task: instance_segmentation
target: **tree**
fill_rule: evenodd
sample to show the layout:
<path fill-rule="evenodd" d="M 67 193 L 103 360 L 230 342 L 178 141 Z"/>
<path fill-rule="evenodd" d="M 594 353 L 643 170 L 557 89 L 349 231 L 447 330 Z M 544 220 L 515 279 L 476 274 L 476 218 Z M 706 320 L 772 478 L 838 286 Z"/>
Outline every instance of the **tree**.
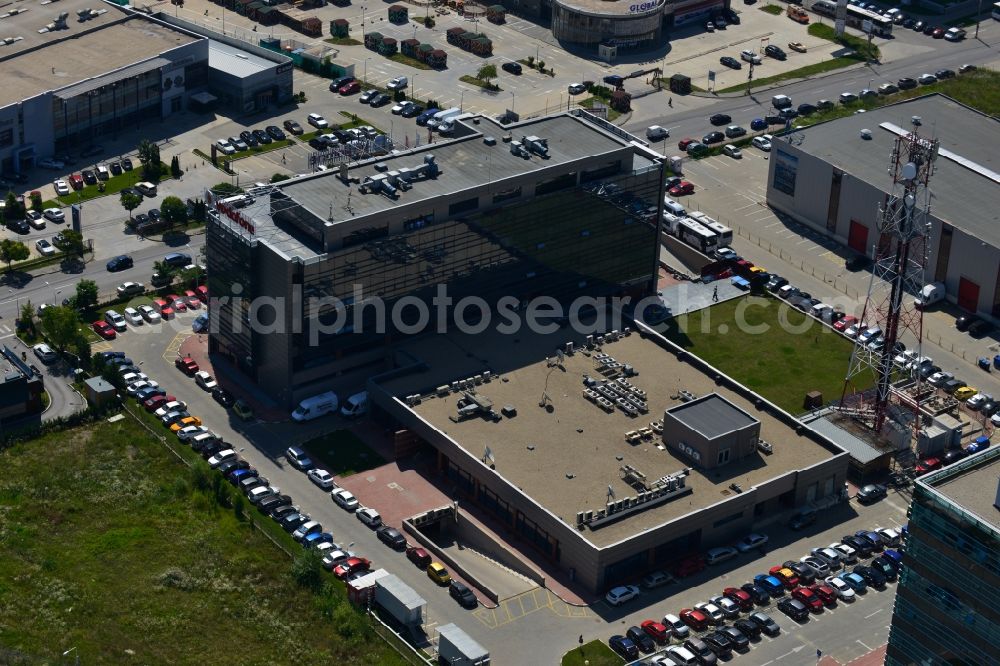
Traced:
<path fill-rule="evenodd" d="M 53 347 L 60 352 L 65 351 L 69 346 L 74 344 L 79 334 L 77 313 L 69 308 L 61 306 L 52 306 L 44 309 L 41 315 L 41 329 Z"/>
<path fill-rule="evenodd" d="M 85 366 L 89 365 L 92 353 L 90 340 L 86 336 L 78 334 L 73 343 L 74 352 L 77 357 L 77 364 L 80 366 Z"/>
<path fill-rule="evenodd" d="M 220 182 L 210 188 L 213 194 L 221 196 L 229 196 L 244 193 L 243 189 L 229 182 Z"/>
<path fill-rule="evenodd" d="M 143 170 L 143 174 L 146 179 L 154 180 L 158 180 L 160 173 L 160 150 L 157 144 L 147 139 L 143 139 L 138 146 L 138 156 Z"/>
<path fill-rule="evenodd" d="M 286 180 L 290 179 L 290 176 L 286 174 L 274 173 L 270 179 L 269 183 L 277 183 Z"/>
<path fill-rule="evenodd" d="M 199 199 L 194 202 L 192 216 L 195 221 L 202 222 L 206 222 L 207 212 L 207 204 Z"/>
<path fill-rule="evenodd" d="M 16 220 L 23 219 L 25 215 L 25 208 L 23 204 L 14 193 L 13 191 L 7 193 L 6 203 L 4 211 L 7 220 Z"/>
<path fill-rule="evenodd" d="M 141 195 L 133 192 L 122 192 L 120 200 L 122 207 L 128 211 L 130 216 L 130 221 L 132 218 L 132 211 L 139 207 L 142 203 L 143 199 Z"/>
<path fill-rule="evenodd" d="M 6 262 L 9 271 L 12 261 L 21 261 L 27 259 L 30 253 L 28 248 L 24 243 L 10 239 L 3 239 L 0 243 L 0 259 Z"/>
<path fill-rule="evenodd" d="M 174 155 L 172 158 L 170 167 L 172 176 L 175 178 L 179 178 L 183 173 L 181 169 L 178 156 Z"/>
<path fill-rule="evenodd" d="M 164 277 L 168 278 L 172 281 L 174 276 L 180 269 L 162 260 L 161 260 L 154 263 L 154 273 Z"/>
<path fill-rule="evenodd" d="M 481 66 L 476 76 L 480 80 L 488 82 L 497 77 L 497 71 L 495 65 L 491 64 Z"/>
<path fill-rule="evenodd" d="M 96 307 L 98 300 L 98 286 L 95 281 L 87 279 L 83 279 L 76 284 L 75 301 L 75 306 L 81 310 L 88 310 Z"/>
<path fill-rule="evenodd" d="M 21 305 L 18 321 L 19 326 L 23 329 L 35 333 L 35 310 L 33 305 L 29 299 L 28 301 Z"/>
<path fill-rule="evenodd" d="M 163 218 L 172 226 L 185 223 L 187 219 L 187 209 L 185 204 L 179 197 L 173 196 L 168 196 L 163 199 L 160 207 L 160 211 Z"/>
<path fill-rule="evenodd" d="M 41 194 L 36 192 L 34 192 L 30 195 L 31 209 L 39 213 L 43 212 L 43 204 Z"/>
<path fill-rule="evenodd" d="M 321 558 L 319 552 L 315 549 L 310 548 L 305 550 L 296 557 L 292 565 L 292 571 L 293 577 L 299 586 L 315 591 L 319 590 L 323 583 L 323 573 L 321 567 Z"/>
<path fill-rule="evenodd" d="M 84 244 L 82 234 L 74 230 L 69 229 L 61 232 L 53 238 L 53 245 L 62 252 L 70 256 L 82 256 L 84 252 Z"/>

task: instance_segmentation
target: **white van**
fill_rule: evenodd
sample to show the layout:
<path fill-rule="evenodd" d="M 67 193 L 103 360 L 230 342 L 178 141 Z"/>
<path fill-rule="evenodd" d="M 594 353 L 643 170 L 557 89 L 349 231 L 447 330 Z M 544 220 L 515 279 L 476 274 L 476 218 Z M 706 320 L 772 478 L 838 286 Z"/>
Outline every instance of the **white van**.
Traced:
<path fill-rule="evenodd" d="M 300 422 L 312 420 L 330 413 L 336 412 L 339 404 L 337 395 L 334 392 L 331 391 L 304 399 L 292 413 L 292 419 Z"/>
<path fill-rule="evenodd" d="M 457 107 L 453 107 L 436 113 L 427 123 L 427 127 L 432 128 L 432 129 L 438 126 L 444 121 L 457 116 L 461 114 L 461 109 Z"/>
<path fill-rule="evenodd" d="M 687 212 L 685 207 L 677 201 L 665 196 L 664 199 L 664 210 L 676 216 L 682 217 L 685 216 Z"/>
<path fill-rule="evenodd" d="M 357 417 L 361 416 L 367 412 L 368 402 L 368 395 L 366 390 L 353 395 L 348 398 L 340 409 L 340 413 L 346 417 Z"/>
<path fill-rule="evenodd" d="M 134 188 L 144 196 L 149 197 L 154 197 L 157 193 L 157 188 L 156 184 L 147 181 L 137 182 Z"/>

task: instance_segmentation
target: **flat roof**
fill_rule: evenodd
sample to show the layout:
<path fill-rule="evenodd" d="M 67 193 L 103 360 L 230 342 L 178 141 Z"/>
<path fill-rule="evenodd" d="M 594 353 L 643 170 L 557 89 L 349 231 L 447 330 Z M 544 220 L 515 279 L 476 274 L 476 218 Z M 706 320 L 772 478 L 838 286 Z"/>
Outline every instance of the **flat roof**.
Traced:
<path fill-rule="evenodd" d="M 833 164 L 844 171 L 886 192 L 892 183 L 886 169 L 897 134 L 880 126 L 884 123 L 891 123 L 900 128 L 909 129 L 911 116 L 922 117 L 921 136 L 938 138 L 942 149 L 995 172 L 1000 171 L 1000 159 L 993 138 L 1000 134 L 1000 121 L 969 108 L 941 94 L 933 94 L 815 125 L 794 134 L 805 138 L 796 148 Z M 1000 247 L 1000 208 L 995 205 L 1000 198 L 1000 185 L 989 177 L 942 154 L 937 160 L 931 183 L 931 211 L 933 215 L 995 247 Z M 871 129 L 872 138 L 868 141 L 859 137 L 862 129 Z M 775 148 L 780 148 L 781 140 L 775 142 Z"/>
<path fill-rule="evenodd" d="M 633 15 L 637 17 L 646 15 L 663 9 L 666 0 L 555 0 L 556 4 L 569 9 L 597 16 L 604 16 L 627 17 Z M 633 10 L 634 7 L 647 6 L 640 11 Z"/>
<path fill-rule="evenodd" d="M 100 17 L 81 24 L 76 23 L 76 10 L 95 4 L 84 0 L 64 0 L 44 7 L 49 13 L 70 12 L 69 30 L 48 33 L 49 38 L 33 44 L 33 50 L 23 50 L 0 62 L 0 108 L 49 91 L 63 89 L 155 57 L 174 48 L 193 42 L 198 38 L 137 16 L 128 16 L 119 7 L 106 3 L 98 3 L 109 10 Z M 8 18 L 0 21 L 0 37 L 9 34 Z M 15 17 L 23 22 L 29 14 L 40 15 L 39 11 L 30 11 Z M 0 48 L 0 56 L 7 56 L 8 52 Z"/>
<path fill-rule="evenodd" d="M 994 506 L 1000 481 L 1000 449 L 991 448 L 925 477 L 917 481 L 931 487 L 945 498 L 969 513 L 973 514 L 986 524 L 1000 532 L 1000 510 Z"/>
<path fill-rule="evenodd" d="M 18 0 L 14 2 L 5 2 L 0 9 L 0 38 L 21 38 L 16 42 L 0 47 L 0 59 L 36 49 L 38 46 L 71 37 L 75 37 L 123 18 L 126 14 L 118 7 L 110 3 L 91 0 L 61 0 L 57 2 L 44 2 L 40 0 Z M 39 32 L 58 18 L 64 11 L 68 14 L 66 28 L 51 31 Z M 82 21 L 78 13 L 86 9 L 96 10 L 99 14 Z"/>
<path fill-rule="evenodd" d="M 209 40 L 209 64 L 210 68 L 226 72 L 228 74 L 239 77 L 245 77 L 277 67 L 278 63 L 227 44 L 213 40 Z"/>
<path fill-rule="evenodd" d="M 672 416 L 708 439 L 713 439 L 759 422 L 742 410 L 737 407 L 717 393 L 713 393 L 689 402 L 680 404 L 667 410 Z"/>
<path fill-rule="evenodd" d="M 753 403 L 659 346 L 635 333 L 603 346 L 602 351 L 639 372 L 627 380 L 647 394 L 649 412 L 630 419 L 620 409 L 608 414 L 583 396 L 584 376 L 599 378 L 591 352 L 566 356 L 560 368 L 545 361 L 570 340 L 581 350 L 585 336 L 566 328 L 550 334 L 520 332 L 515 336 L 501 334 L 491 327 L 475 336 L 454 331 L 413 341 L 401 347 L 403 355 L 427 366 L 420 372 L 388 380 L 381 386 L 401 399 L 418 392 L 426 397 L 411 410 L 457 443 L 476 461 L 482 460 L 488 446 L 495 464 L 495 472 L 484 466 L 479 475 L 498 474 L 567 524 L 575 525 L 577 511 L 605 509 L 609 484 L 620 499 L 637 493 L 621 479 L 620 469 L 626 464 L 640 471 L 651 482 L 680 471 L 690 464 L 664 447 L 658 436 L 629 445 L 624 435 L 662 419 L 664 410 L 680 404 L 681 389 L 698 396 L 716 393 L 761 421 L 760 438 L 772 443 L 774 452 L 768 456 L 755 455 L 712 470 L 693 469 L 685 481 L 692 493 L 601 527 L 579 533 L 596 546 L 607 546 L 734 496 L 728 485 L 735 482 L 747 490 L 773 478 L 815 465 L 840 453 L 800 434 L 774 416 L 756 409 Z M 479 395 L 490 400 L 496 412 L 508 404 L 516 409 L 516 416 L 495 423 L 478 417 L 454 423 L 461 394 L 451 393 L 444 398 L 428 395 L 435 387 L 481 373 L 489 368 L 495 377 L 477 388 Z M 477 464 L 465 459 L 461 465 Z"/>

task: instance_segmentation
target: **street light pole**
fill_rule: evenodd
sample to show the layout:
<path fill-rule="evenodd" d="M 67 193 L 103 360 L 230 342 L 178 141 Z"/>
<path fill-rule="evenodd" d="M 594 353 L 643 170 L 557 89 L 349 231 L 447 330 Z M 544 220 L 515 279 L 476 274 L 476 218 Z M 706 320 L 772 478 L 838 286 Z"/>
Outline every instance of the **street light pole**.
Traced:
<path fill-rule="evenodd" d="M 461 91 L 460 102 L 460 112 L 464 112 L 464 94 L 465 90 L 464 89 Z"/>
<path fill-rule="evenodd" d="M 361 10 L 362 8 L 362 33 L 363 39 L 364 41 L 365 33 L 365 16 L 366 6 L 362 5 Z"/>
<path fill-rule="evenodd" d="M 371 58 L 372 57 L 367 57 L 364 62 L 364 68 L 363 81 L 366 85 L 367 83 L 367 63 Z"/>
<path fill-rule="evenodd" d="M 979 0 L 977 7 L 976 23 L 976 27 L 974 37 L 976 39 L 978 39 L 982 9 L 982 0 Z"/>

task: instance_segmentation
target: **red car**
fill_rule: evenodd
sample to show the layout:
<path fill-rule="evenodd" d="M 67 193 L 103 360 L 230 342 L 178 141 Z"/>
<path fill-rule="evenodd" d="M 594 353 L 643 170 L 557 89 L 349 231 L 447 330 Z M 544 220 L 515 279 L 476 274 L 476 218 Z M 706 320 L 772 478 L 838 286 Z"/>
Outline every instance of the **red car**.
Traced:
<path fill-rule="evenodd" d="M 166 297 L 166 302 L 173 308 L 178 312 L 186 312 L 187 308 L 184 302 L 183 298 L 175 294 L 171 294 Z"/>
<path fill-rule="evenodd" d="M 666 626 L 653 620 L 644 620 L 640 626 L 644 632 L 660 645 L 664 645 L 669 642 L 670 634 Z"/>
<path fill-rule="evenodd" d="M 365 558 L 352 557 L 343 562 L 335 567 L 333 571 L 334 575 L 339 579 L 343 580 L 349 575 L 358 571 L 370 571 L 371 562 Z"/>
<path fill-rule="evenodd" d="M 180 357 L 175 360 L 175 366 L 187 375 L 192 376 L 200 370 L 199 366 L 191 357 Z"/>
<path fill-rule="evenodd" d="M 154 412 L 165 404 L 176 400 L 176 397 L 172 395 L 157 395 L 146 400 L 143 404 L 145 408 L 148 412 Z"/>
<path fill-rule="evenodd" d="M 707 616 L 698 610 L 685 609 L 680 612 L 679 617 L 683 622 L 696 631 L 703 631 L 708 628 L 709 621 Z"/>
<path fill-rule="evenodd" d="M 194 309 L 200 309 L 201 303 L 198 296 L 195 291 L 191 290 L 186 290 L 184 296 L 184 298 L 188 307 L 193 310 Z"/>
<path fill-rule="evenodd" d="M 800 587 L 793 590 L 791 594 L 792 598 L 796 599 L 802 603 L 813 612 L 817 613 L 823 611 L 823 603 L 819 597 L 809 588 L 804 588 Z"/>
<path fill-rule="evenodd" d="M 341 87 L 338 91 L 340 95 L 348 95 L 356 93 L 360 91 L 361 83 L 356 80 Z"/>
<path fill-rule="evenodd" d="M 408 559 L 421 569 L 424 570 L 431 564 L 432 560 L 431 556 L 422 548 L 414 546 L 411 546 L 406 549 L 406 555 Z"/>
<path fill-rule="evenodd" d="M 858 322 L 857 318 L 853 316 L 848 315 L 834 323 L 833 328 L 838 331 L 844 331 Z"/>
<path fill-rule="evenodd" d="M 918 462 L 915 469 L 916 474 L 921 475 L 925 474 L 938 469 L 942 466 L 942 461 L 936 457 L 931 457 Z"/>
<path fill-rule="evenodd" d="M 670 196 L 680 196 L 694 193 L 694 185 L 688 181 L 682 181 L 668 190 Z"/>
<path fill-rule="evenodd" d="M 837 596 L 835 591 L 830 587 L 826 585 L 814 584 L 809 589 L 827 606 L 833 606 L 836 604 Z"/>
<path fill-rule="evenodd" d="M 945 33 L 945 29 L 941 27 L 935 27 L 931 34 L 932 38 L 936 39 L 940 39 L 944 37 Z"/>
<path fill-rule="evenodd" d="M 208 289 L 206 285 L 199 285 L 195 290 L 199 299 L 204 303 L 208 304 L 209 293 Z"/>
<path fill-rule="evenodd" d="M 74 173 L 69 177 L 69 181 L 72 188 L 76 190 L 79 190 L 83 188 L 84 184 L 83 178 L 80 174 Z"/>
<path fill-rule="evenodd" d="M 692 138 L 685 138 L 678 142 L 678 149 L 681 151 L 687 151 L 688 146 L 696 140 Z"/>
<path fill-rule="evenodd" d="M 102 320 L 93 322 L 92 327 L 95 332 L 103 338 L 107 340 L 111 340 L 116 338 L 116 333 L 114 328 L 109 324 Z"/>
<path fill-rule="evenodd" d="M 163 319 L 170 319 L 174 317 L 175 311 L 166 300 L 160 299 L 153 300 L 153 306 L 160 314 Z"/>
<path fill-rule="evenodd" d="M 723 590 L 723 595 L 731 600 L 739 606 L 741 610 L 746 611 L 752 610 L 754 606 L 753 600 L 748 593 L 741 589 L 730 587 Z"/>
<path fill-rule="evenodd" d="M 793 570 L 779 565 L 771 568 L 769 574 L 778 578 L 787 589 L 793 589 L 798 585 L 799 581 L 798 577 Z"/>

